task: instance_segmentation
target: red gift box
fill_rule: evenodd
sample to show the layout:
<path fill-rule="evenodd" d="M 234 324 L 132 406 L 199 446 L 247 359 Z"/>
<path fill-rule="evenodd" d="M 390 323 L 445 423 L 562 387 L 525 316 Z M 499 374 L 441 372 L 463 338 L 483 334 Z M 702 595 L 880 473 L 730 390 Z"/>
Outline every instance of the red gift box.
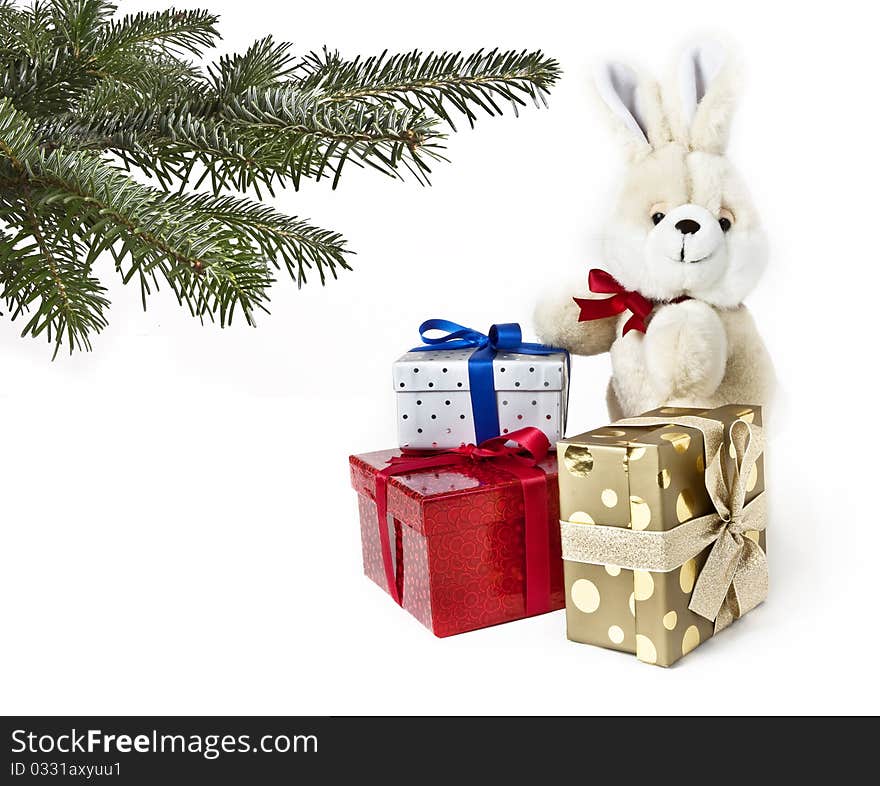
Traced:
<path fill-rule="evenodd" d="M 506 462 L 469 457 L 454 465 L 422 468 L 387 477 L 387 526 L 390 565 L 386 567 L 376 505 L 377 482 L 391 461 L 404 462 L 400 450 L 389 450 L 350 457 L 351 481 L 358 494 L 364 573 L 438 636 L 443 637 L 564 608 L 564 589 L 560 541 L 556 456 L 547 456 L 521 472 Z M 527 533 L 524 496 L 529 474 L 538 476 L 538 485 L 547 488 L 538 511 L 530 507 Z M 408 471 L 409 463 L 399 465 Z"/>

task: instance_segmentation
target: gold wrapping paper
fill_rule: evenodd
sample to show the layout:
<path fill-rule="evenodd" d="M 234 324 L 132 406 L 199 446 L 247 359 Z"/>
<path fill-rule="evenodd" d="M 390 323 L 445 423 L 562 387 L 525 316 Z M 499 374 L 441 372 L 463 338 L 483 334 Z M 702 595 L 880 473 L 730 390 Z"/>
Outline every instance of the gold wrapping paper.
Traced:
<path fill-rule="evenodd" d="M 710 411 L 666 408 L 559 442 L 560 496 L 566 583 L 568 638 L 634 653 L 644 661 L 668 666 L 762 600 L 766 594 L 762 437 L 759 407 L 731 405 Z"/>

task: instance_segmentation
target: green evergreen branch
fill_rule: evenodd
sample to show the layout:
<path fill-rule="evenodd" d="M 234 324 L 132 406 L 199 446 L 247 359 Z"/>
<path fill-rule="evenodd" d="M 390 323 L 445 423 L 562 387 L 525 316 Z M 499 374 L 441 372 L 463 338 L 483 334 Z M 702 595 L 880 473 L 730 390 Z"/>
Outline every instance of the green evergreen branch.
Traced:
<path fill-rule="evenodd" d="M 401 177 L 401 162 L 421 181 L 430 173 L 428 159 L 441 157 L 443 135 L 436 130 L 437 119 L 415 110 L 359 102 L 325 104 L 315 94 L 285 87 L 265 90 L 249 90 L 243 97 L 233 100 L 221 110 L 221 118 L 236 128 L 245 129 L 241 138 L 264 143 L 270 161 L 274 160 L 279 175 L 289 177 L 297 188 L 303 176 L 320 180 L 328 169 L 334 173 L 333 186 L 337 186 L 344 162 L 351 159 L 360 165 L 371 166 L 388 175 Z"/>
<path fill-rule="evenodd" d="M 26 188 L 17 210 L 2 210 L 6 225 L 17 232 L 6 248 L 12 255 L 4 266 L 2 298 L 12 310 L 12 319 L 26 313 L 31 315 L 21 334 L 37 337 L 45 332 L 48 341 L 55 344 L 54 355 L 65 342 L 69 349 L 91 349 L 90 336 L 102 330 L 107 324 L 104 312 L 109 303 L 104 294 L 105 288 L 82 264 L 83 247 L 73 237 L 67 237 L 50 212 L 41 210 Z"/>
<path fill-rule="evenodd" d="M 44 160 L 37 181 L 43 188 L 44 203 L 62 201 L 77 208 L 83 229 L 83 239 L 89 243 L 89 259 L 95 259 L 103 250 L 111 251 L 126 284 L 135 274 L 142 275 L 142 295 L 151 293 L 144 281 L 158 272 L 165 278 L 180 301 L 186 303 L 195 316 L 213 318 L 216 312 L 222 326 L 228 325 L 236 308 L 241 308 L 247 321 L 251 323 L 254 310 L 263 308 L 272 279 L 264 260 L 225 225 L 204 214 L 202 198 L 170 195 L 141 185 L 89 154 L 63 154 L 57 151 Z M 122 263 L 128 258 L 130 266 L 125 270 Z"/>
<path fill-rule="evenodd" d="M 5 97 L 13 101 L 16 107 L 34 118 L 51 117 L 68 110 L 79 93 L 92 85 L 95 81 L 88 73 L 74 66 L 63 49 L 51 48 L 34 56 L 22 55 L 8 63 L 0 72 L 0 97 Z"/>
<path fill-rule="evenodd" d="M 249 89 L 243 96 L 231 99 L 215 113 L 212 108 L 192 102 L 170 112 L 156 96 L 134 99 L 130 90 L 118 95 L 117 103 L 127 111 L 117 113 L 95 108 L 54 123 L 50 137 L 76 134 L 83 146 L 91 148 L 103 140 L 130 163 L 149 171 L 170 184 L 175 172 L 200 170 L 210 181 L 215 195 L 228 187 L 241 191 L 290 181 L 297 189 L 303 178 L 321 179 L 330 172 L 336 187 L 344 164 L 351 159 L 359 166 L 369 166 L 395 177 L 401 177 L 401 163 L 423 181 L 430 172 L 429 160 L 440 158 L 444 136 L 436 130 L 437 120 L 415 110 L 355 103 L 325 105 L 314 95 L 287 88 Z M 159 165 L 174 163 L 172 173 Z M 189 175 L 180 182 L 190 182 Z"/>
<path fill-rule="evenodd" d="M 543 103 L 549 90 L 559 77 L 560 71 L 555 61 L 546 59 L 541 52 L 523 52 L 479 51 L 466 57 L 459 53 L 423 53 L 417 51 L 389 56 L 387 51 L 376 57 L 344 61 L 335 53 L 311 53 L 304 61 L 303 86 L 321 90 L 325 101 L 392 100 L 411 108 L 424 108 L 438 115 L 454 129 L 454 122 L 445 107 L 446 101 L 465 116 L 472 126 L 477 118 L 475 109 L 481 109 L 490 115 L 503 113 L 495 98 L 499 97 L 510 104 L 515 112 L 529 99 Z"/>
<path fill-rule="evenodd" d="M 18 174 L 23 175 L 26 171 L 26 163 L 39 153 L 39 148 L 34 134 L 32 121 L 24 114 L 16 110 L 8 99 L 0 98 L 0 160 L 0 164 L 4 164 Z"/>
<path fill-rule="evenodd" d="M 337 233 L 311 226 L 307 220 L 280 214 L 266 206 L 229 196 L 217 198 L 202 195 L 191 201 L 191 207 L 205 217 L 238 229 L 256 244 L 262 256 L 276 267 L 280 267 L 278 260 L 279 255 L 292 277 L 301 285 L 307 282 L 307 270 L 316 269 L 323 285 L 328 269 L 333 278 L 337 278 L 337 268 L 351 270 L 346 258 L 345 240 Z"/>
<path fill-rule="evenodd" d="M 245 93 L 248 89 L 272 87 L 291 75 L 296 70 L 291 52 L 292 45 L 288 43 L 275 43 L 270 35 L 256 42 L 243 54 L 235 54 L 222 57 L 217 63 L 208 67 L 208 73 L 215 93 L 220 99 Z"/>
<path fill-rule="evenodd" d="M 199 56 L 205 50 L 215 45 L 219 37 L 216 25 L 219 17 L 203 10 L 179 10 L 172 8 L 164 11 L 129 15 L 118 21 L 112 21 L 103 27 L 95 43 L 95 61 L 107 65 L 116 54 L 123 51 L 147 47 L 171 55 L 187 53 Z"/>
<path fill-rule="evenodd" d="M 23 9 L 18 8 L 14 2 L 6 2 L 0 9 L 0 32 L 2 32 L 2 52 L 5 57 L 17 57 L 21 55 L 35 56 L 51 47 L 51 7 L 46 3 L 35 3 Z"/>
<path fill-rule="evenodd" d="M 68 46 L 74 57 L 78 58 L 82 53 L 87 52 L 92 48 L 102 30 L 112 17 L 116 10 L 116 6 L 104 0 L 50 0 L 49 4 L 54 36 L 59 43 Z"/>
<path fill-rule="evenodd" d="M 105 290 L 96 279 L 83 274 L 77 263 L 77 247 L 74 243 L 70 248 L 74 253 L 64 261 L 60 255 L 66 250 L 64 245 L 49 241 L 43 233 L 44 220 L 38 215 L 34 207 L 29 187 L 24 190 L 24 203 L 30 232 L 36 242 L 43 265 L 34 266 L 32 276 L 27 277 L 23 269 L 19 276 L 26 279 L 31 298 L 40 297 L 40 308 L 22 330 L 22 335 L 37 336 L 45 330 L 49 342 L 55 341 L 55 355 L 66 337 L 69 349 L 91 349 L 90 333 L 101 331 L 107 323 L 102 310 L 110 303 L 102 294 Z M 73 275 L 62 275 L 62 265 L 66 266 Z M 18 284 L 18 290 L 23 288 L 14 279 L 13 285 Z"/>
<path fill-rule="evenodd" d="M 0 297 L 4 300 L 11 319 L 17 319 L 26 309 L 25 293 L 12 283 L 20 273 L 28 253 L 28 249 L 14 246 L 14 240 L 6 230 L 0 230 L 0 258 L 5 262 L 0 267 Z"/>
<path fill-rule="evenodd" d="M 331 52 L 295 57 L 291 45 L 266 36 L 243 52 L 222 56 L 205 70 L 186 59 L 216 46 L 218 18 L 207 11 L 174 9 L 116 17 L 116 5 L 106 0 L 33 0 L 28 4 L 0 0 L 0 292 L 11 320 L 26 316 L 25 335 L 45 335 L 59 347 L 89 349 L 91 337 L 105 326 L 107 301 L 99 277 L 102 259 L 111 258 L 124 283 L 138 282 L 144 302 L 162 283 L 197 317 L 228 325 L 238 310 L 250 324 L 258 310 L 266 310 L 275 270 L 285 269 L 300 287 L 312 276 L 324 283 L 349 267 L 349 251 L 341 235 L 228 192 L 255 192 L 327 178 L 336 188 L 347 164 L 427 183 L 434 160 L 442 160 L 446 133 L 459 113 L 472 125 L 480 113 L 492 115 L 533 102 L 540 105 L 560 74 L 557 63 L 538 52 L 410 53 L 347 60 Z M 153 178 L 158 187 L 143 184 L 125 171 Z"/>

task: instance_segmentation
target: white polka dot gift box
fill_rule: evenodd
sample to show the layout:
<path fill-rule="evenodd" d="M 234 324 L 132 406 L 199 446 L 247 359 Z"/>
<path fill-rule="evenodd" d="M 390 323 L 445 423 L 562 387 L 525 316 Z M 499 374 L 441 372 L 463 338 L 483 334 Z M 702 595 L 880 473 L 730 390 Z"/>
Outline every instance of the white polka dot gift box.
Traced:
<path fill-rule="evenodd" d="M 667 667 L 764 600 L 767 592 L 763 442 L 760 407 L 732 404 L 711 410 L 663 408 L 558 442 L 561 540 L 565 579 L 567 633 L 570 640 L 633 653 L 642 661 Z"/>
<path fill-rule="evenodd" d="M 419 329 L 424 343 L 403 355 L 393 366 L 393 382 L 397 397 L 398 443 L 401 447 L 420 449 L 443 449 L 479 442 L 529 426 L 540 428 L 553 443 L 563 436 L 567 410 L 569 362 L 567 353 L 563 350 L 523 341 L 519 325 L 512 323 L 493 325 L 487 335 L 445 320 L 434 319 L 424 322 Z"/>

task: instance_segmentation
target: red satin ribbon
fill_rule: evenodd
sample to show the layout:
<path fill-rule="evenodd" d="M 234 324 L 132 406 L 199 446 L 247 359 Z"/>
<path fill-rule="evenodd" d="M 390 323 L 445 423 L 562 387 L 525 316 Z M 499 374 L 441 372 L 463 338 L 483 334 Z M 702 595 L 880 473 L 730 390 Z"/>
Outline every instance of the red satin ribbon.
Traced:
<path fill-rule="evenodd" d="M 623 336 L 631 330 L 635 330 L 646 333 L 645 319 L 652 311 L 654 302 L 635 291 L 626 290 L 620 283 L 604 270 L 592 268 L 589 272 L 588 282 L 590 291 L 599 294 L 611 294 L 612 297 L 598 300 L 579 298 L 572 298 L 580 307 L 581 311 L 578 322 L 589 321 L 617 315 L 628 309 L 633 315 L 624 325 Z"/>
<path fill-rule="evenodd" d="M 423 451 L 403 450 L 403 455 L 391 458 L 388 466 L 378 472 L 376 480 L 376 498 L 380 542 L 388 591 L 399 606 L 403 603 L 398 587 L 393 562 L 387 518 L 387 489 L 390 476 L 436 468 L 463 465 L 478 461 L 491 461 L 492 465 L 517 477 L 522 487 L 524 506 L 526 613 L 532 615 L 550 611 L 550 555 L 546 473 L 535 465 L 546 457 L 551 447 L 546 435 L 537 428 L 528 427 L 494 438 L 475 445 L 471 444 L 444 451 Z"/>

